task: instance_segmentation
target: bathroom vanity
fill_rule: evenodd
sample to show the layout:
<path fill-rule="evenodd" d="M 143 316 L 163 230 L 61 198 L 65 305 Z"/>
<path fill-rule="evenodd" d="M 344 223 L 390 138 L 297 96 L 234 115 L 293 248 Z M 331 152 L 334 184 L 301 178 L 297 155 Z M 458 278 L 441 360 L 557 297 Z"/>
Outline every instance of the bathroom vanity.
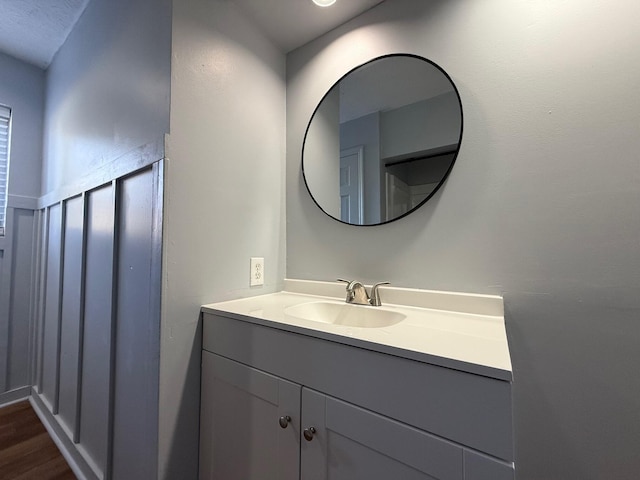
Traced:
<path fill-rule="evenodd" d="M 370 479 L 505 480 L 514 478 L 513 451 L 511 369 L 500 297 L 381 287 L 382 307 L 346 305 L 342 297 L 344 286 L 332 283 L 286 280 L 284 292 L 203 306 L 202 392 L 200 446 L 200 479 L 285 479 Z"/>

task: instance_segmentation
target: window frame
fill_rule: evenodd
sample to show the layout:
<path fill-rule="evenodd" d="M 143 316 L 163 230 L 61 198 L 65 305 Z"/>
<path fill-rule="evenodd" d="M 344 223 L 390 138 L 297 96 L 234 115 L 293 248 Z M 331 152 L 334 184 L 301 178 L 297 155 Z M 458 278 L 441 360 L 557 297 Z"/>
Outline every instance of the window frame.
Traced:
<path fill-rule="evenodd" d="M 9 194 L 8 193 L 10 165 L 11 142 L 12 120 L 13 109 L 7 105 L 0 103 L 0 146 L 2 142 L 2 137 L 6 137 L 6 153 L 0 147 L 0 172 L 4 164 L 6 172 L 4 181 L 0 175 L 0 237 L 5 236 L 6 232 L 6 220 Z M 6 123 L 6 134 L 4 134 L 1 127 Z"/>

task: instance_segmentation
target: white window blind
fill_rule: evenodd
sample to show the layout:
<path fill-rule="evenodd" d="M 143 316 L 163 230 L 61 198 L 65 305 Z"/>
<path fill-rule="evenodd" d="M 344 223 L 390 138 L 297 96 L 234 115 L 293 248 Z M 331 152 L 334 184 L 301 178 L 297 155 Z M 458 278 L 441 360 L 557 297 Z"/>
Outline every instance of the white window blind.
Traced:
<path fill-rule="evenodd" d="M 6 211 L 8 191 L 9 155 L 9 141 L 10 131 L 11 109 L 7 107 L 0 105 L 0 235 L 4 235 L 6 215 Z"/>

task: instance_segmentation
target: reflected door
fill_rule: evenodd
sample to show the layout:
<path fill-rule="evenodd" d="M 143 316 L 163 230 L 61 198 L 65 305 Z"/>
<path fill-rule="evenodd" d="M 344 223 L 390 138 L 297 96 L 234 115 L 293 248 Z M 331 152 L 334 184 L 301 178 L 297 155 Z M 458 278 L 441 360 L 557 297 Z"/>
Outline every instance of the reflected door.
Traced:
<path fill-rule="evenodd" d="M 387 172 L 385 175 L 386 185 L 386 220 L 388 221 L 401 216 L 408 212 L 411 199 L 410 187 L 403 181 L 394 175 Z"/>
<path fill-rule="evenodd" d="M 344 222 L 361 224 L 363 219 L 362 182 L 363 146 L 351 148 L 342 150 L 340 158 L 340 178 L 341 220 Z"/>

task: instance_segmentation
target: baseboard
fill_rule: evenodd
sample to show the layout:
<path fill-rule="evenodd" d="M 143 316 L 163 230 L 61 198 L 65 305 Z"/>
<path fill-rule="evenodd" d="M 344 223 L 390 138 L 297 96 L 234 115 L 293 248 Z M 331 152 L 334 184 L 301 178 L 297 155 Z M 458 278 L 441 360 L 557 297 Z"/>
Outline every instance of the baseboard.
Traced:
<path fill-rule="evenodd" d="M 25 386 L 6 392 L 0 394 L 0 408 L 21 401 L 28 399 L 30 395 L 31 391 L 31 387 Z"/>
<path fill-rule="evenodd" d="M 35 390 L 31 388 L 31 395 L 29 398 L 31 405 L 45 427 L 53 441 L 57 446 L 73 472 L 79 480 L 99 480 L 79 451 L 77 447 L 66 434 L 63 428 L 54 415 L 50 413 L 43 400 Z"/>

